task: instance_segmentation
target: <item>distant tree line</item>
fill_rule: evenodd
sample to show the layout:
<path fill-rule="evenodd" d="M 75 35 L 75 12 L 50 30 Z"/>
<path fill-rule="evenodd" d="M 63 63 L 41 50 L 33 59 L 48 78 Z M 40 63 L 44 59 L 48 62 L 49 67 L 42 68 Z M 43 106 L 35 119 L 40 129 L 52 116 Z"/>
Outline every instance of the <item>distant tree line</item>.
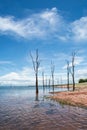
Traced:
<path fill-rule="evenodd" d="M 82 83 L 87 82 L 87 79 L 79 79 L 79 83 Z"/>

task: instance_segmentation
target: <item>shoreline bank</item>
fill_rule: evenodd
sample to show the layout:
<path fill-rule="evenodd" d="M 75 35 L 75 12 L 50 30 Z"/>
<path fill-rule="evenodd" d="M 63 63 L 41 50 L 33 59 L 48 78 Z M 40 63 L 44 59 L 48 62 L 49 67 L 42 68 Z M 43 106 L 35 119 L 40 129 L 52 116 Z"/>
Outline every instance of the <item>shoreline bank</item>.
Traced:
<path fill-rule="evenodd" d="M 77 90 L 73 92 L 73 91 L 60 92 L 56 92 L 52 93 L 52 92 L 50 93 L 54 95 L 50 96 L 50 99 L 57 101 L 62 104 L 70 105 L 75 106 L 82 107 L 86 107 L 87 109 L 87 87 L 82 88 L 76 89 Z"/>

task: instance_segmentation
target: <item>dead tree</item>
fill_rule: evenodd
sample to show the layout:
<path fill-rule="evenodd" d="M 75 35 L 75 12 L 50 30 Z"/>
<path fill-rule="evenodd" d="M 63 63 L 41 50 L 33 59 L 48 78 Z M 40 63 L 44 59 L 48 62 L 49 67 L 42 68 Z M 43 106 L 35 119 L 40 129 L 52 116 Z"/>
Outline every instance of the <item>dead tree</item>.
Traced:
<path fill-rule="evenodd" d="M 52 61 L 51 62 L 51 71 L 52 81 L 53 93 L 54 91 L 54 73 L 55 67 Z"/>
<path fill-rule="evenodd" d="M 45 86 L 47 90 L 47 74 L 45 77 Z"/>
<path fill-rule="evenodd" d="M 50 77 L 49 79 L 49 92 L 50 90 Z"/>
<path fill-rule="evenodd" d="M 73 86 L 73 92 L 75 89 L 75 60 L 76 52 L 73 52 L 72 55 L 72 74 Z"/>
<path fill-rule="evenodd" d="M 42 73 L 42 79 L 43 89 L 43 93 L 45 90 L 44 79 L 44 70 Z"/>
<path fill-rule="evenodd" d="M 57 84 L 59 87 L 59 79 L 58 77 Z"/>
<path fill-rule="evenodd" d="M 69 73 L 70 71 L 69 62 L 70 61 L 66 60 L 67 64 L 67 88 L 69 92 Z"/>
<path fill-rule="evenodd" d="M 75 89 L 75 60 L 76 52 L 74 52 L 76 51 L 72 52 L 72 64 L 70 72 L 71 72 L 73 85 L 73 92 Z"/>
<path fill-rule="evenodd" d="M 62 75 L 61 78 L 61 89 L 63 86 L 62 79 Z"/>
<path fill-rule="evenodd" d="M 36 55 L 35 60 L 31 53 L 30 54 L 32 61 L 35 74 L 36 80 L 36 94 L 38 94 L 38 72 L 40 64 L 39 56 L 38 53 L 38 49 L 36 49 Z"/>

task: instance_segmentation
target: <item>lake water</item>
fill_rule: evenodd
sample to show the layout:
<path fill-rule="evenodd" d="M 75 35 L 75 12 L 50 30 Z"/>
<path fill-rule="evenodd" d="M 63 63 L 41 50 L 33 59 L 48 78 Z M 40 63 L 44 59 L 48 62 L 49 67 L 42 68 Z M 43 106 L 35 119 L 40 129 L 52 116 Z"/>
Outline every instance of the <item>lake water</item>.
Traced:
<path fill-rule="evenodd" d="M 87 109 L 79 108 L 66 105 L 62 105 L 58 103 L 45 98 L 44 99 L 44 95 L 47 95 L 49 91 L 49 88 L 48 88 L 43 95 L 43 90 L 41 86 L 39 89 L 39 97 L 35 96 L 35 87 L 0 87 L 0 130 L 87 130 Z M 55 91 L 62 91 L 61 87 L 59 90 L 57 87 Z"/>

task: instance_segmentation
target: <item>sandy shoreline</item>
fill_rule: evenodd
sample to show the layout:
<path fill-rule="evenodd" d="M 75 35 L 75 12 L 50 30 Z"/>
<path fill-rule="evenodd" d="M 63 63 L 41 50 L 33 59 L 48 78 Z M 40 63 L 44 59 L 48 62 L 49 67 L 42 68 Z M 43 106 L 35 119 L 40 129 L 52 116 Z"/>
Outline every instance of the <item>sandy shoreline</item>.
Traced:
<path fill-rule="evenodd" d="M 51 99 L 57 101 L 61 103 L 75 106 L 86 107 L 87 109 L 87 87 L 83 88 L 81 88 L 73 92 L 74 91 L 68 92 L 53 92 L 55 93 L 51 96 L 50 97 Z"/>

